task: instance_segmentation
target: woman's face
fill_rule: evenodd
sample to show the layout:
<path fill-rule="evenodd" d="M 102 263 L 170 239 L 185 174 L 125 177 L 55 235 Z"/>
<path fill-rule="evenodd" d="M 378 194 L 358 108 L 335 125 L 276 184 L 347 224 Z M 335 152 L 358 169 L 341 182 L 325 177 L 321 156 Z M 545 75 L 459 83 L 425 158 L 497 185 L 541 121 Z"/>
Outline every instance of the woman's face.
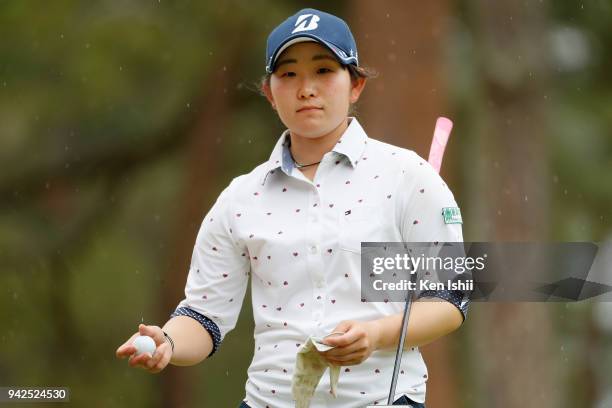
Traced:
<path fill-rule="evenodd" d="M 266 95 L 278 113 L 281 120 L 293 135 L 310 138 L 315 138 L 323 136 L 333 131 L 347 118 L 350 104 L 357 101 L 365 83 L 363 78 L 352 83 L 349 71 L 341 65 L 327 48 L 315 42 L 303 42 L 292 45 L 281 54 L 276 63 L 276 69 L 270 79 L 270 87 L 266 91 Z"/>

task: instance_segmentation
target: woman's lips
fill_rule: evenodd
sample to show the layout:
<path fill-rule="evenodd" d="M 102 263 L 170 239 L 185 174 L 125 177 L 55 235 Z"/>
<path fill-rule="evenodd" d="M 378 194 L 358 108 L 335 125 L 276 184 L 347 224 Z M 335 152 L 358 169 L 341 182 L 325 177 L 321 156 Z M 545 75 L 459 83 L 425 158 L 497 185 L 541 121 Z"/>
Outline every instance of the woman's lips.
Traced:
<path fill-rule="evenodd" d="M 313 111 L 322 110 L 322 108 L 314 107 L 305 107 L 298 110 L 296 111 L 299 112 L 309 112 Z"/>

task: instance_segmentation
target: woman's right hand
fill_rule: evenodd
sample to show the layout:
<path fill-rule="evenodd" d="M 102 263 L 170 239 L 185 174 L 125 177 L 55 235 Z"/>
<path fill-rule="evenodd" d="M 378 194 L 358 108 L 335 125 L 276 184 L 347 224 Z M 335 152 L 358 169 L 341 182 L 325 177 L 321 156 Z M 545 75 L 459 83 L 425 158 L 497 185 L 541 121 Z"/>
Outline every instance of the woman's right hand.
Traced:
<path fill-rule="evenodd" d="M 166 340 L 161 328 L 157 326 L 149 326 L 140 324 L 136 333 L 116 350 L 116 357 L 123 359 L 129 357 L 128 364 L 133 367 L 141 368 L 151 373 L 157 373 L 163 370 L 169 363 L 172 356 L 172 350 L 171 346 Z M 150 353 L 143 353 L 137 356 L 135 354 L 137 349 L 132 344 L 135 338 L 142 335 L 150 336 L 154 341 L 156 345 L 156 349 L 152 357 Z"/>

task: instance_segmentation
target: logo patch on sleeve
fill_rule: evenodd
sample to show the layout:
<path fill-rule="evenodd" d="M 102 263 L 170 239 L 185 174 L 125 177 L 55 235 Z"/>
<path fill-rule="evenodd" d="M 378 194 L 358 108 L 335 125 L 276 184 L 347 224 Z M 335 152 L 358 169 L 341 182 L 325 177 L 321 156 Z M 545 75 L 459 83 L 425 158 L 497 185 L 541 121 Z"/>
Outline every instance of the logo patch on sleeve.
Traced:
<path fill-rule="evenodd" d="M 442 213 L 445 224 L 462 224 L 462 219 L 460 209 L 457 207 L 446 207 L 442 209 Z"/>

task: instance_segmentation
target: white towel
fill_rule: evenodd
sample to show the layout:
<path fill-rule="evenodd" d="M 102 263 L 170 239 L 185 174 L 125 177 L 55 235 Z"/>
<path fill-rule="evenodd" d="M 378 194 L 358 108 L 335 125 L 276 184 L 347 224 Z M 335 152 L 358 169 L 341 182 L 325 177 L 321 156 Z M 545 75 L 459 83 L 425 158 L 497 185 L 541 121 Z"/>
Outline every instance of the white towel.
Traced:
<path fill-rule="evenodd" d="M 329 364 L 319 353 L 332 349 L 333 347 L 323 343 L 323 338 L 312 336 L 298 349 L 296 363 L 292 381 L 292 393 L 293 397 L 296 402 L 296 408 L 308 408 L 312 397 L 319 382 L 325 370 L 329 367 L 330 371 L 330 377 L 331 393 L 335 398 L 340 371 L 340 367 Z M 331 333 L 334 334 L 344 334 L 342 333 Z"/>

